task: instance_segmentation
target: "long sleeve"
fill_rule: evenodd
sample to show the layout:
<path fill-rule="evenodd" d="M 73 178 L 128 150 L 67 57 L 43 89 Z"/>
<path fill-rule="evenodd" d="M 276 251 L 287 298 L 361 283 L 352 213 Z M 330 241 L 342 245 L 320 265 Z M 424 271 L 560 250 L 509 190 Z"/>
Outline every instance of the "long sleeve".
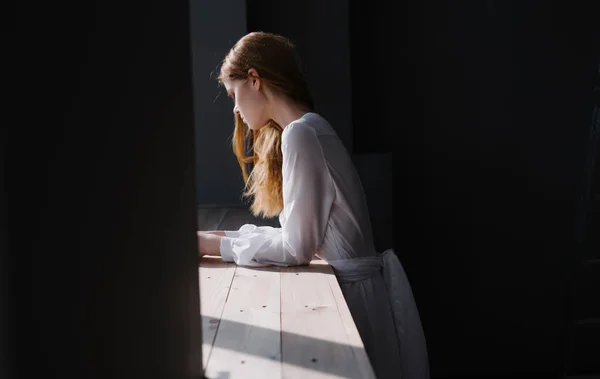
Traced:
<path fill-rule="evenodd" d="M 283 183 L 283 198 L 284 206 L 279 218 L 281 227 L 258 226 L 251 224 L 244 225 L 237 231 L 226 232 L 226 236 L 221 239 L 220 250 L 223 260 L 245 266 L 262 266 L 273 265 L 284 266 L 308 264 L 321 245 L 326 230 L 330 212 L 335 196 L 335 188 L 318 138 L 314 129 L 300 122 L 293 122 L 285 128 L 282 138 L 283 165 L 282 169 Z"/>

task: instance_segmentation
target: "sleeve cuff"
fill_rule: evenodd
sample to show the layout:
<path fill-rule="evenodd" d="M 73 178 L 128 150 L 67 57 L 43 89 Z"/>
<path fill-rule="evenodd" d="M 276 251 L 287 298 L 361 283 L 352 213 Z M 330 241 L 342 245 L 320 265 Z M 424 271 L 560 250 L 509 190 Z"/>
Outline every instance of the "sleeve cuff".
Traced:
<path fill-rule="evenodd" d="M 222 237 L 220 241 L 220 254 L 224 262 L 235 262 L 233 251 L 233 246 L 232 248 L 233 240 L 228 236 L 224 237 Z M 227 232 L 226 235 L 228 235 Z"/>

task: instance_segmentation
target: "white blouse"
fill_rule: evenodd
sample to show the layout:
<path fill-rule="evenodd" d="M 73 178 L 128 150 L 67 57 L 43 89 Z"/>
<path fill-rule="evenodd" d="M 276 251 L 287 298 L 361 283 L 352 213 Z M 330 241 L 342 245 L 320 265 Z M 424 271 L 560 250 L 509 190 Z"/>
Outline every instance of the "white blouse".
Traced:
<path fill-rule="evenodd" d="M 221 239 L 220 252 L 223 260 L 246 266 L 257 266 L 276 265 L 283 266 L 307 264 L 316 256 L 328 261 L 366 255 L 375 255 L 368 213 L 361 184 L 349 154 L 333 129 L 325 119 L 314 113 L 307 114 L 286 126 L 282 135 L 283 175 L 283 211 L 279 214 L 280 228 L 247 224 L 235 231 L 225 231 L 225 237 Z"/>

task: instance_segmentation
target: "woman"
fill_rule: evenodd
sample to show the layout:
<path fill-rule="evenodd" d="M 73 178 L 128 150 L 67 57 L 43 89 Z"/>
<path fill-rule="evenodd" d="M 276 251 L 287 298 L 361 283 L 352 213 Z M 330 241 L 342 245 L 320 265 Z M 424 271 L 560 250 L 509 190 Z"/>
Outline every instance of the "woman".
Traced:
<path fill-rule="evenodd" d="M 223 260 L 245 266 L 290 265 L 306 265 L 315 257 L 325 260 L 332 266 L 378 378 L 420 379 L 429 377 L 427 350 L 419 316 L 404 269 L 391 249 L 380 255 L 375 251 L 367 207 L 359 178 L 347 151 L 329 123 L 313 110 L 313 102 L 293 45 L 285 37 L 255 31 L 243 37 L 236 43 L 224 59 L 218 79 L 234 102 L 235 125 L 233 147 L 247 185 L 245 195 L 253 198 L 251 210 L 255 216 L 278 217 L 282 228 L 247 224 L 234 231 L 198 231 L 200 255 L 220 255 Z M 246 138 L 252 136 L 252 156 L 246 157 Z M 246 167 L 249 162 L 254 165 L 249 176 Z"/>

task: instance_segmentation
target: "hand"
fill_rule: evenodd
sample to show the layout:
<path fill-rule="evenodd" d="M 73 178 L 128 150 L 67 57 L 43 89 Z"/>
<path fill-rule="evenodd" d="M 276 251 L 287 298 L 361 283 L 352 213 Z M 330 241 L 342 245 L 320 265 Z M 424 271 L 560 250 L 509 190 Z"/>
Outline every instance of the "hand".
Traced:
<path fill-rule="evenodd" d="M 198 247 L 200 256 L 210 255 L 215 256 L 220 256 L 220 245 L 221 239 L 224 234 L 208 232 L 199 231 L 197 232 L 198 238 Z"/>

